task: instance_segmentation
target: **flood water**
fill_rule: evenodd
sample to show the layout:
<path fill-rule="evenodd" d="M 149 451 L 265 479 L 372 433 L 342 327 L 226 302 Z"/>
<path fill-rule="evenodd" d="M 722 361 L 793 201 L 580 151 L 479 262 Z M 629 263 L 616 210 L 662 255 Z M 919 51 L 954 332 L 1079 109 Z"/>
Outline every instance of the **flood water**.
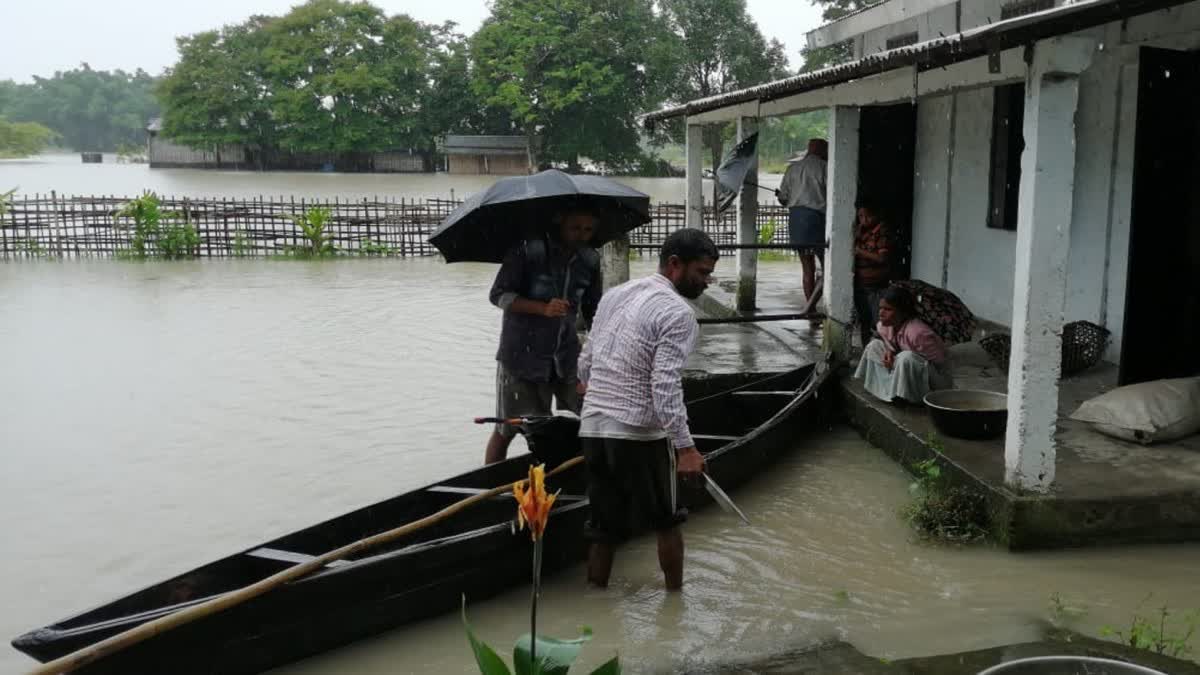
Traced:
<path fill-rule="evenodd" d="M 148 189 L 164 196 L 193 197 L 249 197 L 342 198 L 462 198 L 491 184 L 498 176 L 449 175 L 445 173 L 415 174 L 350 174 L 344 173 L 221 171 L 192 169 L 150 169 L 146 164 L 116 164 L 115 156 L 105 155 L 103 164 L 82 164 L 79 154 L 49 154 L 21 160 L 0 160 L 0 193 L 16 187 L 18 195 L 48 194 L 53 191 L 60 195 L 100 195 L 135 196 Z M 684 178 L 651 178 L 621 177 L 616 180 L 650 195 L 653 202 L 684 203 L 686 188 Z M 777 187 L 782 177 L 774 174 L 762 174 L 759 182 L 768 187 Z M 712 181 L 704 181 L 705 199 L 711 199 Z M 768 191 L 760 190 L 760 201 L 765 203 L 774 199 Z"/>
<path fill-rule="evenodd" d="M 167 263 L 41 262 L 0 264 L 0 525 L 7 541 L 0 563 L 0 635 L 5 639 L 261 541 L 477 465 L 487 432 L 469 419 L 491 411 L 498 314 L 485 300 L 495 267 L 409 259 L 306 262 L 274 260 Z M 584 623 L 597 633 L 582 657 L 593 665 L 619 651 L 629 672 L 689 672 L 707 665 L 792 650 L 826 638 L 846 639 L 870 655 L 892 658 L 950 652 L 1035 639 L 1055 593 L 1084 611 L 1073 626 L 1094 636 L 1107 624 L 1123 630 L 1136 610 L 1148 613 L 1165 601 L 1178 611 L 1200 607 L 1199 546 L 1133 547 L 1013 555 L 993 548 L 934 548 L 915 541 L 896 513 L 908 497 L 905 472 L 849 430 L 796 439 L 795 450 L 776 470 L 731 495 L 754 522 L 749 528 L 716 510 L 695 514 L 687 526 L 687 585 L 682 595 L 662 593 L 652 540 L 640 539 L 621 551 L 609 591 L 586 591 L 578 567 L 550 580 L 542 602 L 541 631 L 568 638 Z M 456 616 L 445 616 L 280 670 L 295 674 L 472 672 L 471 656 Z M 503 655 L 526 628 L 528 588 L 469 607 L 473 624 Z M 11 649 L 0 648 L 0 672 L 17 672 L 33 663 Z"/>

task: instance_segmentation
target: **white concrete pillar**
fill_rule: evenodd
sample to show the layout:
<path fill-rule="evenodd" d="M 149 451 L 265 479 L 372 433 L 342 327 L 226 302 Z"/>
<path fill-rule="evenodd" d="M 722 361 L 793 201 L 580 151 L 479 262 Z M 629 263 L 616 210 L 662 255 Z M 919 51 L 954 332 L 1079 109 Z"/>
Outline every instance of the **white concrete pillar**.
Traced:
<path fill-rule="evenodd" d="M 703 126 L 690 124 L 686 128 L 686 224 L 690 227 L 703 229 Z"/>
<path fill-rule="evenodd" d="M 628 236 L 623 236 L 605 244 L 602 248 L 601 253 L 602 288 L 604 292 L 629 280 L 630 276 L 629 251 L 629 241 Z"/>
<path fill-rule="evenodd" d="M 1008 385 L 1008 418 L 1005 447 L 1006 483 L 1030 491 L 1047 491 L 1055 479 L 1055 445 L 1061 365 L 1061 343 L 1075 174 L 1075 117 L 1077 108 L 1079 73 L 1089 65 L 1095 44 L 1091 39 L 1065 37 L 1036 43 L 1026 82 L 1023 135 L 1026 146 L 1022 154 L 1018 204 L 1011 352 Z"/>
<path fill-rule="evenodd" d="M 737 268 L 738 282 L 736 296 L 736 310 L 747 311 L 756 309 L 757 250 L 744 249 L 737 251 Z M 757 243 L 758 188 L 744 183 L 737 199 L 738 227 L 738 243 L 751 244 Z M 758 119 L 754 117 L 740 117 L 738 121 L 736 142 L 740 142 L 758 130 Z M 745 177 L 746 183 L 758 183 L 756 159 Z"/>
<path fill-rule="evenodd" d="M 857 193 L 860 109 L 853 107 L 833 107 L 829 113 L 829 157 L 827 167 L 827 190 L 826 229 L 828 248 L 825 259 L 823 296 L 827 307 L 824 337 L 826 348 L 844 356 L 848 355 L 852 333 L 851 326 L 853 307 L 853 259 L 855 208 Z"/>

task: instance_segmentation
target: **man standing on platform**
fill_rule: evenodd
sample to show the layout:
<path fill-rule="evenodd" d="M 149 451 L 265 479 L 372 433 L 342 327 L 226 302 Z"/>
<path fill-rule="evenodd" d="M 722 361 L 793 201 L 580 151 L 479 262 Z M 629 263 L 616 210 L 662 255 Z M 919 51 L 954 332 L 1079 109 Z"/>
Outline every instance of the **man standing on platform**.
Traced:
<path fill-rule="evenodd" d="M 817 261 L 812 249 L 825 246 L 825 222 L 828 143 L 823 139 L 809 139 L 806 153 L 800 158 L 791 160 L 776 195 L 780 203 L 789 208 L 789 237 L 791 245 L 799 252 L 803 273 L 803 289 L 806 300 L 806 311 L 813 309 L 820 296 L 820 289 L 816 287 L 815 269 Z"/>
<path fill-rule="evenodd" d="M 697 298 L 706 289 L 719 255 L 713 242 L 702 230 L 687 228 L 672 233 L 661 246 L 658 273 L 614 287 L 601 300 L 589 339 L 580 355 L 578 371 L 580 393 L 585 394 L 580 431 L 585 459 L 591 514 L 585 533 L 590 541 L 587 575 L 590 584 L 607 587 L 616 545 L 631 534 L 631 528 L 656 530 L 659 561 L 668 591 L 682 586 L 684 544 L 679 526 L 687 515 L 676 507 L 676 473 L 686 478 L 700 476 L 705 464 L 690 435 L 682 387 L 682 368 L 698 341 L 699 325 L 687 299 Z"/>

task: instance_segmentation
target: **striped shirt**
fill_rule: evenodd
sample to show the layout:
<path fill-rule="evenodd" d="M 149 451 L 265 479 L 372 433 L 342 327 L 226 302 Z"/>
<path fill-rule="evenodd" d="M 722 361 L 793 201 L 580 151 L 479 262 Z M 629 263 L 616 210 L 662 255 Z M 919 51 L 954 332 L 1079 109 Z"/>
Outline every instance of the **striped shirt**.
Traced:
<path fill-rule="evenodd" d="M 598 414 L 632 427 L 663 429 L 674 448 L 686 448 L 694 445 L 689 429 L 682 387 L 682 370 L 698 339 L 699 328 L 693 310 L 668 279 L 659 273 L 648 277 L 628 282 L 608 291 L 601 299 L 589 338 L 582 351 L 578 365 L 578 380 L 587 386 L 582 415 L 585 420 Z M 581 435 L 588 435 L 588 428 L 582 428 Z"/>

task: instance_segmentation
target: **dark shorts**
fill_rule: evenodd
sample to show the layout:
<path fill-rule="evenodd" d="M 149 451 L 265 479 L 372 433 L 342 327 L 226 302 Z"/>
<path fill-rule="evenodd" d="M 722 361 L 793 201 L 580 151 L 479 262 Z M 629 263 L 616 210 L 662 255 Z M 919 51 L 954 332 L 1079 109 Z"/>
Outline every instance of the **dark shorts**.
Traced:
<path fill-rule="evenodd" d="M 820 254 L 820 249 L 813 251 L 810 247 L 820 247 L 824 245 L 826 237 L 825 232 L 826 218 L 823 212 L 801 206 L 789 208 L 789 242 L 796 250 L 808 253 Z"/>
<path fill-rule="evenodd" d="M 508 371 L 503 365 L 498 363 L 496 379 L 497 416 L 505 419 L 526 416 L 548 416 L 554 414 L 554 405 L 577 414 L 580 412 L 581 402 L 576 387 L 578 379 L 573 375 L 565 379 L 556 379 L 550 382 L 538 382 L 522 379 Z M 517 433 L 515 427 L 498 423 L 495 431 L 508 438 L 512 438 Z"/>
<path fill-rule="evenodd" d="M 591 540 L 615 544 L 640 531 L 671 529 L 686 520 L 686 511 L 677 507 L 677 494 L 675 454 L 667 440 L 647 441 L 586 437 L 581 439 L 586 464 L 587 490 L 592 513 L 585 529 L 585 536 Z"/>

